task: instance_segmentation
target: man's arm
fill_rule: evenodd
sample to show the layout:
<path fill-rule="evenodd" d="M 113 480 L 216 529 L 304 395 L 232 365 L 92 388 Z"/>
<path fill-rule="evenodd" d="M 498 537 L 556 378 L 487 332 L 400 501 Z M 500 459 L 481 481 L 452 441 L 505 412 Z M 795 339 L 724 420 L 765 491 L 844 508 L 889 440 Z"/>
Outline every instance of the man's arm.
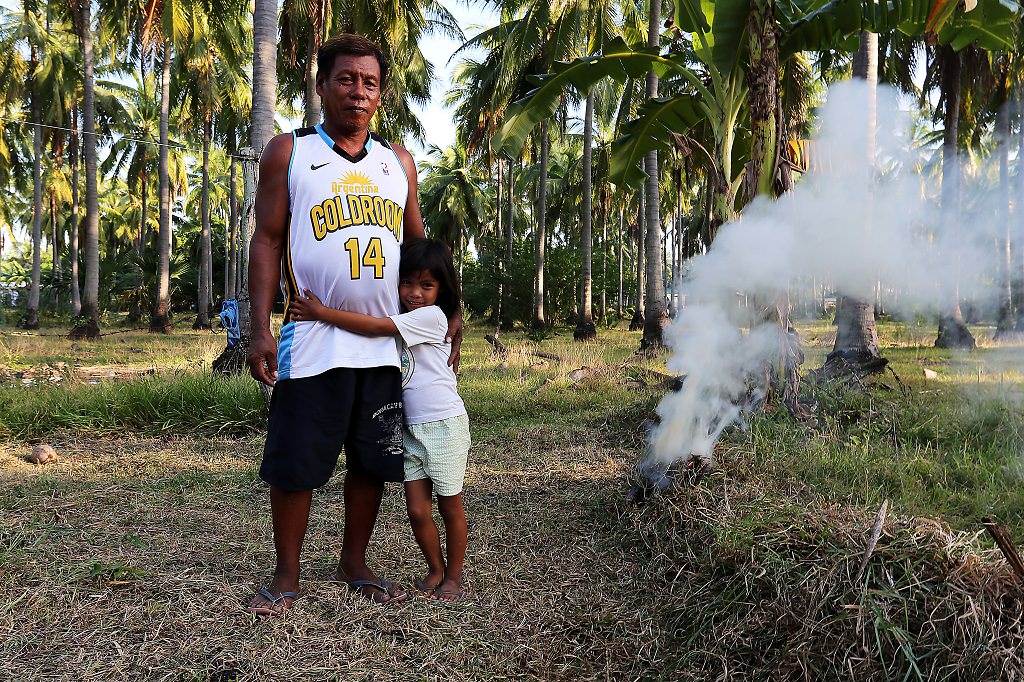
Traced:
<path fill-rule="evenodd" d="M 425 238 L 424 224 L 418 201 L 418 180 L 417 171 L 414 160 L 409 152 L 399 145 L 392 145 L 403 167 L 409 180 L 409 189 L 407 203 L 403 223 L 404 240 Z M 448 363 L 457 374 L 460 362 L 463 324 L 461 305 L 454 315 L 449 318 L 449 326 L 446 336 L 446 342 L 450 342 L 452 347 Z"/>
<path fill-rule="evenodd" d="M 412 240 L 425 238 L 424 224 L 418 201 L 418 177 L 415 162 L 410 153 L 403 147 L 399 145 L 392 146 L 407 176 L 409 185 L 406 206 L 403 218 L 403 240 Z"/>
<path fill-rule="evenodd" d="M 260 160 L 259 177 L 255 203 L 255 229 L 250 241 L 248 286 L 251 304 L 251 332 L 248 362 L 252 377 L 272 387 L 277 377 L 277 346 L 270 329 L 271 311 L 280 276 L 281 259 L 284 251 L 289 209 L 289 198 L 287 177 L 293 142 L 290 134 L 275 136 L 267 145 Z"/>
<path fill-rule="evenodd" d="M 303 295 L 292 301 L 289 310 L 291 318 L 298 321 L 309 321 L 318 320 L 341 328 L 351 332 L 371 336 L 391 336 L 398 335 L 399 331 L 393 320 L 387 317 L 379 317 L 331 308 L 323 305 L 319 298 L 309 290 L 305 289 Z"/>

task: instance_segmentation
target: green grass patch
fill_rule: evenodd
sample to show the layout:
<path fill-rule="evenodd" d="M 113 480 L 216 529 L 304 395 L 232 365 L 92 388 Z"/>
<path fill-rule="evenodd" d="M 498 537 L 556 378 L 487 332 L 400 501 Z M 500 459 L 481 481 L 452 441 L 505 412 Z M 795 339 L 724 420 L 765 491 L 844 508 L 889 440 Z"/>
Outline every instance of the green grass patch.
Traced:
<path fill-rule="evenodd" d="M 247 377 L 227 378 L 203 372 L 189 372 L 175 375 L 156 375 L 128 382 L 115 382 L 99 385 L 39 386 L 23 387 L 15 385 L 0 386 L 0 437 L 22 440 L 34 440 L 56 433 L 83 435 L 109 435 L 127 432 L 148 436 L 239 435 L 262 428 L 265 422 L 265 405 L 256 384 Z"/>
<path fill-rule="evenodd" d="M 720 454 L 737 451 L 773 481 L 847 503 L 875 506 L 888 497 L 907 513 L 944 518 L 958 528 L 976 528 L 981 517 L 991 515 L 1013 524 L 1019 537 L 1024 520 L 1024 427 L 1020 416 L 1024 398 L 1024 374 L 1000 356 L 1006 349 L 984 346 L 973 354 L 955 354 L 922 345 L 935 335 L 930 325 L 879 324 L 883 351 L 902 383 L 890 374 L 877 378 L 868 392 L 819 388 L 815 393 L 817 425 L 808 427 L 776 413 L 754 415 L 747 431 L 732 430 L 719 447 Z M 129 432 L 145 436 L 259 436 L 265 426 L 265 407 L 256 385 L 249 377 L 222 378 L 203 368 L 220 349 L 219 336 L 189 332 L 170 335 L 124 334 L 81 345 L 54 338 L 0 337 L 0 362 L 25 367 L 64 361 L 86 371 L 94 362 L 151 363 L 159 372 L 142 378 L 89 385 L 69 377 L 63 386 L 0 384 L 0 438 L 29 441 L 63 434 L 81 438 Z M 600 328 L 598 342 L 579 344 L 568 333 L 550 334 L 540 342 L 521 332 L 501 335 L 509 354 L 499 358 L 482 338 L 489 328 L 470 326 L 464 343 L 460 390 L 471 416 L 474 441 L 488 446 L 520 441 L 520 434 L 533 434 L 524 447 L 539 452 L 578 432 L 582 441 L 639 454 L 643 442 L 639 424 L 651 416 L 663 389 L 641 387 L 636 380 L 648 371 L 665 372 L 665 355 L 651 359 L 635 355 L 640 335 L 621 328 Z M 834 326 L 818 320 L 800 326 L 808 357 L 804 370 L 819 366 L 833 343 Z M 938 372 L 937 379 L 925 380 L 924 367 Z"/>

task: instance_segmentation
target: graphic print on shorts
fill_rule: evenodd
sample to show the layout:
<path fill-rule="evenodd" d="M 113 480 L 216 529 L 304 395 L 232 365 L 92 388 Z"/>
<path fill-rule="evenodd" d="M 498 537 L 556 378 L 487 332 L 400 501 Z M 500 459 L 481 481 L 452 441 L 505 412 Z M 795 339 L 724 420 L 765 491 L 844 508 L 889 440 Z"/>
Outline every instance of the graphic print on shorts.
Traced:
<path fill-rule="evenodd" d="M 373 415 L 373 419 L 379 423 L 382 436 L 377 442 L 380 446 L 380 455 L 384 457 L 403 456 L 404 446 L 402 429 L 403 421 L 403 407 L 401 402 L 387 404 L 376 411 Z"/>
<path fill-rule="evenodd" d="M 403 342 L 401 356 L 401 385 L 404 390 L 407 387 L 415 371 L 415 358 L 408 346 Z"/>

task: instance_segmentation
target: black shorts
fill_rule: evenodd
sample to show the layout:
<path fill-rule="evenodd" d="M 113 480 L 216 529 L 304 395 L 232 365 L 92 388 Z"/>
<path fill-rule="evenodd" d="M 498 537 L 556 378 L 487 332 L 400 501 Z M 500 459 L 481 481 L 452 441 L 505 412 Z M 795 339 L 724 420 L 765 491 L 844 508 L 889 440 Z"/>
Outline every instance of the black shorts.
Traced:
<path fill-rule="evenodd" d="M 263 480 L 280 489 L 290 491 L 310 490 L 325 485 L 332 473 L 344 445 L 347 468 L 379 481 L 404 481 L 401 384 L 400 370 L 395 367 L 337 368 L 312 377 L 280 380 L 275 386 L 271 400 L 267 436 L 260 473 Z"/>

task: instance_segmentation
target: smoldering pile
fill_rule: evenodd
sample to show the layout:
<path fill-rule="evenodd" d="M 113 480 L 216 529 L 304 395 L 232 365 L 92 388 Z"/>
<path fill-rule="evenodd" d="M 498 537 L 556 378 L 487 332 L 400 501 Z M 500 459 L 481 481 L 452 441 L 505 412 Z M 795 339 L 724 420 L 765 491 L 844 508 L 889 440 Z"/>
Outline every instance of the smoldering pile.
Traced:
<path fill-rule="evenodd" d="M 999 232 L 998 212 L 981 196 L 955 207 L 941 205 L 924 151 L 913 143 L 911 117 L 891 90 L 879 89 L 874 162 L 866 158 L 868 130 L 864 120 L 865 84 L 848 82 L 833 86 L 820 116 L 821 128 L 816 143 L 824 162 L 787 194 L 775 201 L 759 198 L 746 207 L 740 219 L 721 227 L 708 253 L 692 259 L 680 287 L 687 301 L 665 335 L 673 354 L 667 364 L 672 373 L 687 376 L 680 390 L 666 395 L 656 410 L 661 421 L 651 430 L 647 455 L 640 470 L 653 489 L 665 486 L 677 462 L 713 462 L 715 444 L 726 427 L 741 420 L 745 412 L 758 405 L 770 389 L 764 369 L 790 362 L 788 337 L 764 311 L 786 297 L 793 281 L 812 276 L 849 296 L 871 301 L 879 282 L 901 293 L 888 312 L 907 319 L 917 315 L 937 315 L 960 296 L 984 301 L 997 295 L 991 274 L 991 243 Z M 746 307 L 736 306 L 737 294 L 759 303 Z M 972 226 L 969 236 L 960 233 L 961 224 Z"/>

